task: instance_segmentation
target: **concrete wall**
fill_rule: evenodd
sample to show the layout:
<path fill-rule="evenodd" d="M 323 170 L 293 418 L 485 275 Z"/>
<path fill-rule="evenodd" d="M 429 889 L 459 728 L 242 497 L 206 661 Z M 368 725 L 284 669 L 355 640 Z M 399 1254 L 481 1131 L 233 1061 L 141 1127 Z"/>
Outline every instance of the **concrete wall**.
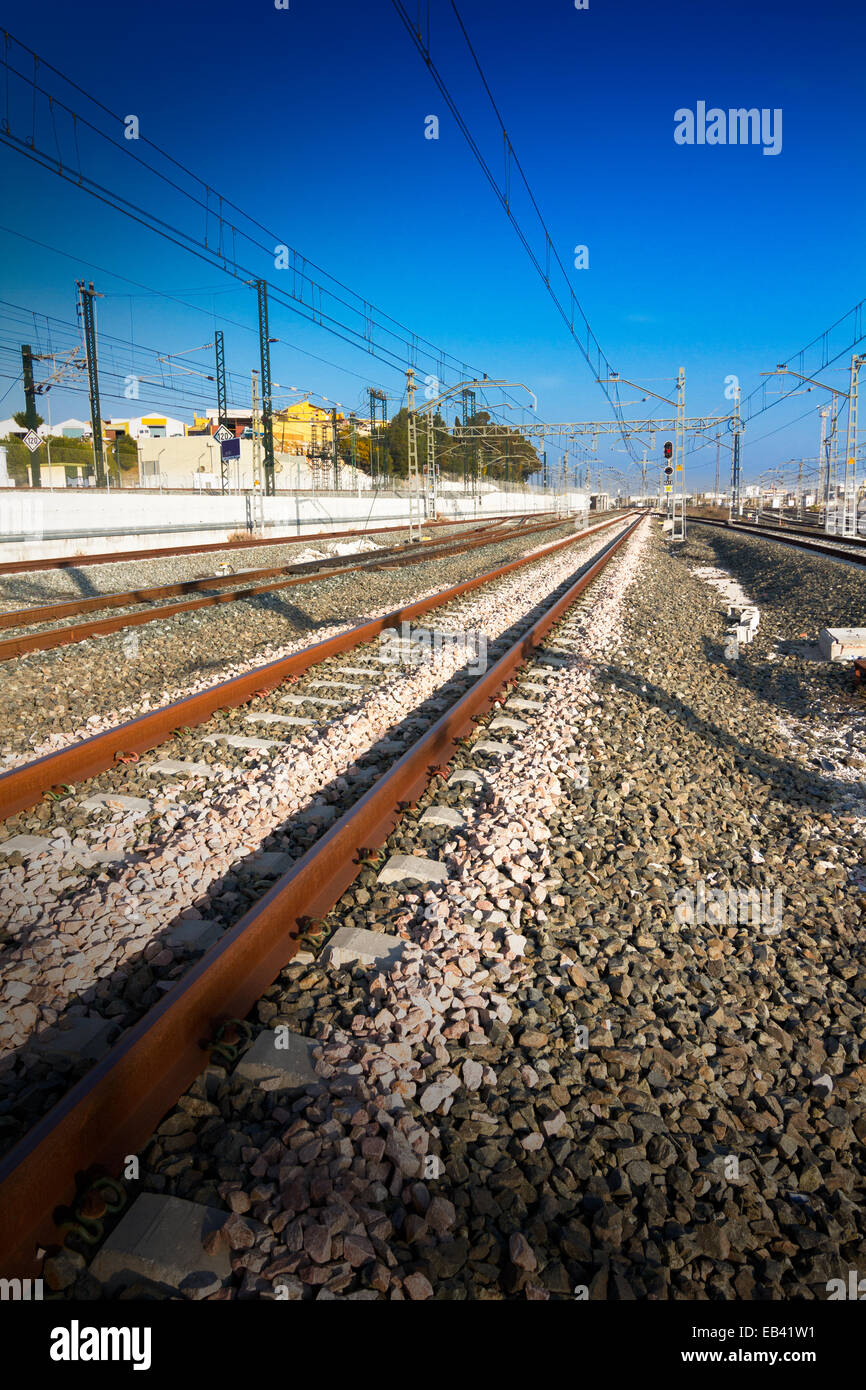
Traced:
<path fill-rule="evenodd" d="M 67 489 L 53 493 L 0 489 L 0 562 L 64 556 L 224 541 L 234 532 L 247 530 L 252 521 L 253 500 L 243 495 L 109 492 Z M 322 531 L 409 524 L 408 498 L 394 495 L 360 496 L 342 493 L 261 497 L 266 534 L 300 536 Z M 476 501 L 464 494 L 447 494 L 440 499 L 439 516 L 459 519 L 552 510 L 558 500 L 550 494 L 491 492 L 481 494 Z M 586 494 L 573 492 L 566 499 L 571 510 L 581 512 L 589 508 Z"/>

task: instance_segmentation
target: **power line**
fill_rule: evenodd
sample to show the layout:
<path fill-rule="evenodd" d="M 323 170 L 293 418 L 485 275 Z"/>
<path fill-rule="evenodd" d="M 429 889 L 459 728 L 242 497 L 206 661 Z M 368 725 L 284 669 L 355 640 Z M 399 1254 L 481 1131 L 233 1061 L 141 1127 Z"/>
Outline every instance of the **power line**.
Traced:
<path fill-rule="evenodd" d="M 502 187 L 477 143 L 433 60 L 429 44 L 429 24 L 427 41 L 422 36 L 419 25 L 414 25 L 401 0 L 391 0 L 396 10 L 500 204 L 586 362 L 604 393 L 617 420 L 623 420 L 618 387 L 610 392 L 606 379 L 616 374 L 592 330 L 557 251 L 537 201 L 512 144 L 487 80 L 455 3 L 451 0 L 451 6 L 483 84 L 502 134 L 505 154 L 505 179 Z M 510 171 L 513 164 L 528 194 L 544 235 L 544 268 L 512 208 Z M 551 283 L 551 259 L 560 272 L 568 292 L 568 308 Z M 638 461 L 633 445 L 623 429 L 623 440 L 633 461 Z M 575 330 L 575 310 L 582 323 L 585 331 L 585 343 Z"/>
<path fill-rule="evenodd" d="M 419 358 L 426 358 L 439 381 L 454 373 L 458 380 L 482 374 L 386 314 L 290 246 L 145 136 L 125 144 L 123 155 L 159 179 L 174 192 L 204 213 L 204 239 L 160 217 L 85 173 L 81 159 L 80 134 L 91 131 L 118 153 L 122 147 L 117 140 L 37 82 L 36 69 L 53 73 L 122 130 L 123 120 L 50 63 L 42 62 L 34 52 L 6 33 L 4 67 L 33 93 L 29 136 L 13 133 L 7 97 L 7 117 L 0 127 L 0 138 L 12 148 L 126 216 L 212 266 L 245 282 L 263 278 L 237 260 L 238 237 L 275 261 L 275 252 L 285 253 L 285 268 L 290 271 L 290 289 L 268 280 L 269 295 L 280 304 L 347 343 L 402 371 L 407 364 L 420 369 Z M 36 95 L 47 99 L 57 154 L 36 140 Z M 63 163 L 57 115 L 69 116 L 75 151 L 75 164 Z M 143 144 L 184 175 L 186 187 L 144 158 L 131 146 Z M 33 75 L 14 66 L 10 58 L 10 43 L 32 59 Z M 225 216 L 228 208 L 248 225 L 275 239 L 270 246 Z M 218 232 L 216 247 L 208 241 L 212 219 L 216 221 Z"/>

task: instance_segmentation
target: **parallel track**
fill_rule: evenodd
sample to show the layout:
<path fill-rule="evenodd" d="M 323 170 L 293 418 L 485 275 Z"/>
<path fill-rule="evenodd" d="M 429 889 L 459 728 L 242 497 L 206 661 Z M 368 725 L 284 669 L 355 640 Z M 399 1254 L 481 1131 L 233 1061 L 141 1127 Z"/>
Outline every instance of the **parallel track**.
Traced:
<path fill-rule="evenodd" d="M 126 607 L 138 603 L 153 603 L 160 598 L 242 580 L 242 586 L 223 592 L 154 607 L 149 610 L 46 629 L 0 641 L 0 663 L 36 651 L 48 650 L 162 620 L 182 613 L 241 600 L 349 573 L 416 564 L 552 529 L 562 524 L 558 519 L 552 519 L 492 534 L 484 528 L 485 534 L 473 540 L 449 538 L 442 542 L 419 546 L 392 548 L 359 559 L 355 556 L 338 557 L 330 561 L 315 561 L 193 581 L 157 588 L 102 596 L 30 610 L 18 610 L 0 614 L 0 627 L 19 627 L 107 607 Z M 294 578 L 256 584 L 249 583 L 253 578 L 292 573 Z"/>
<path fill-rule="evenodd" d="M 709 520 L 697 517 L 689 517 L 690 524 L 724 529 L 734 533 L 742 533 L 802 549 L 812 554 L 818 554 L 833 559 L 844 560 L 854 564 L 866 565 L 866 552 L 860 554 L 856 548 L 866 543 L 858 538 L 845 538 L 844 544 L 826 544 L 818 535 L 809 541 L 803 537 L 810 532 L 790 534 L 791 528 L 785 528 L 780 531 L 773 528 L 762 527 L 749 523 Z"/>
<path fill-rule="evenodd" d="M 13 768 L 0 777 L 0 820 L 33 806 L 52 787 L 81 782 L 110 768 L 119 755 L 139 754 L 160 745 L 178 728 L 192 728 L 205 722 L 216 710 L 237 707 L 325 660 L 373 639 L 384 629 L 415 618 L 499 577 L 626 519 L 624 514 L 571 536 L 431 596 L 406 605 L 279 660 L 255 668 L 243 674 L 31 762 Z"/>
<path fill-rule="evenodd" d="M 358 848 L 380 846 L 397 823 L 402 811 L 422 794 L 432 775 L 445 769 L 459 741 L 493 704 L 498 692 L 578 597 L 586 590 L 641 522 L 643 514 L 636 518 L 463 696 L 372 787 L 178 983 L 175 989 L 137 1024 L 0 1163 L 0 1270 L 20 1276 L 35 1267 L 38 1247 L 58 1242 L 54 1216 L 59 1205 L 73 1201 L 81 1174 L 119 1171 L 125 1156 L 140 1149 L 168 1109 L 208 1062 L 202 1043 L 230 1019 L 243 1017 L 298 951 L 304 922 L 328 913 L 360 872 Z M 456 588 L 462 592 L 485 581 L 476 579 Z"/>

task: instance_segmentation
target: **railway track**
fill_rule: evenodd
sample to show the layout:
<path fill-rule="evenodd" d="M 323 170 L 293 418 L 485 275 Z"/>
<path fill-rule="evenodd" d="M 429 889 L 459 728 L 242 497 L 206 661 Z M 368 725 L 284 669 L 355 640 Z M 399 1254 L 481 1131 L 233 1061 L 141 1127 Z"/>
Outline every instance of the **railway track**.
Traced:
<path fill-rule="evenodd" d="M 257 667 L 248 672 L 39 759 L 12 769 L 0 776 L 0 819 L 6 819 L 34 804 L 53 787 L 80 782 L 113 766 L 117 759 L 154 749 L 178 729 L 197 727 L 219 710 L 231 709 L 272 691 L 284 682 L 298 677 L 306 670 L 372 640 L 385 629 L 437 609 L 459 597 L 620 522 L 624 518 L 616 517 L 468 580 L 425 599 L 410 603 L 276 662 Z"/>
<path fill-rule="evenodd" d="M 62 1205 L 84 1214 L 104 1202 L 81 1177 L 118 1171 L 122 1159 L 144 1144 L 163 1114 L 208 1062 L 204 1041 L 227 1043 L 232 1019 L 241 1019 L 298 950 L 306 927 L 329 911 L 433 775 L 442 774 L 458 745 L 528 659 L 641 523 L 642 515 L 605 522 L 596 532 L 624 520 L 624 529 L 574 577 L 572 572 L 495 660 L 375 782 L 272 887 L 175 985 L 0 1163 L 0 1247 L 3 1269 L 19 1276 L 34 1267 L 38 1248 L 58 1243 L 54 1217 Z M 336 651 L 348 651 L 397 620 L 441 607 L 447 598 L 442 594 L 307 650 L 296 659 L 302 670 Z M 196 714 L 247 698 L 250 682 L 285 680 L 290 663 L 282 662 L 206 694 Z M 48 773 L 30 767 L 0 778 L 8 793 L 10 777 L 30 782 L 30 796 Z M 63 752 L 83 765 L 94 752 L 83 745 Z M 491 576 L 482 576 L 454 588 L 461 594 L 489 582 Z M 177 705 L 155 716 L 162 725 L 179 717 Z M 594 531 L 545 548 L 548 555 Z M 525 558 L 491 573 L 512 572 L 530 561 Z"/>
<path fill-rule="evenodd" d="M 297 535 L 258 537 L 251 536 L 240 541 L 212 542 L 189 546 L 176 546 L 44 558 L 36 560 L 0 561 L 0 576 L 52 570 L 79 569 L 94 565 L 172 558 L 294 544 L 304 545 L 338 539 L 406 531 L 405 525 L 361 528 Z M 446 519 L 423 522 L 424 528 L 445 527 L 477 526 L 476 518 L 468 519 Z M 489 525 L 505 525 L 514 518 L 512 514 L 490 520 Z"/>
<path fill-rule="evenodd" d="M 0 663 L 36 651 L 48 650 L 173 617 L 178 614 L 238 601 L 350 573 L 419 564 L 491 545 L 502 539 L 518 539 L 562 525 L 559 519 L 553 518 L 503 530 L 501 526 L 483 527 L 475 539 L 455 539 L 388 548 L 359 560 L 356 554 L 268 568 L 94 597 L 0 614 L 0 629 L 20 628 L 48 623 L 106 608 L 130 609 L 133 605 L 150 604 L 146 611 L 126 612 L 113 617 L 51 627 L 40 626 L 36 631 L 0 640 Z M 174 603 L 160 603 L 165 598 L 219 588 L 234 583 L 236 587 Z"/>
<path fill-rule="evenodd" d="M 709 520 L 694 516 L 690 518 L 691 524 L 724 529 L 730 532 L 750 535 L 795 547 L 812 553 L 823 554 L 829 558 L 843 560 L 856 564 L 866 564 L 866 551 L 856 548 L 866 545 L 866 541 L 852 537 L 839 544 L 827 543 L 819 536 L 815 536 L 806 529 L 790 534 L 792 528 L 787 527 L 780 531 L 775 528 L 763 527 L 749 523 Z"/>

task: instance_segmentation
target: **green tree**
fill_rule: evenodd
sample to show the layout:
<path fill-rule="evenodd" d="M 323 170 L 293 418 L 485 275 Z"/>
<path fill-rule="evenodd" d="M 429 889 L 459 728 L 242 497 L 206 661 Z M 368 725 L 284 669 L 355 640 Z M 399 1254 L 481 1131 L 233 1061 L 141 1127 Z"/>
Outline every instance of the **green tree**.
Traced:
<path fill-rule="evenodd" d="M 12 418 L 19 427 L 26 429 L 36 429 L 43 424 L 43 417 L 34 412 L 31 417 L 26 410 L 14 413 Z"/>

